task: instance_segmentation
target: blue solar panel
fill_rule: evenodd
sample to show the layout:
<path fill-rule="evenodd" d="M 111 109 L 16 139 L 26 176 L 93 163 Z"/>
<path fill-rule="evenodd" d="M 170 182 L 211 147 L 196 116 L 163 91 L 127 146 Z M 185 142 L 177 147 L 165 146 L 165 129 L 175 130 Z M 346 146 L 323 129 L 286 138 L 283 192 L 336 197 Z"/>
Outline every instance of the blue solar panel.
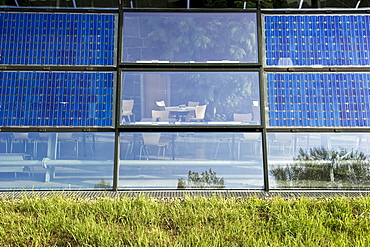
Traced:
<path fill-rule="evenodd" d="M 368 116 L 370 116 L 370 76 L 365 73 L 267 73 L 269 117 L 269 125 L 283 127 L 295 126 L 318 127 L 358 127 L 369 126 Z"/>
<path fill-rule="evenodd" d="M 113 72 L 98 72 L 94 73 L 82 72 L 0 72 L 0 105 L 1 109 L 0 120 L 0 126 L 112 126 L 113 94 Z"/>
<path fill-rule="evenodd" d="M 311 66 L 320 65 L 331 66 L 335 65 L 344 66 L 361 66 L 369 64 L 370 46 L 367 38 L 370 34 L 369 29 L 370 23 L 370 19 L 368 15 L 332 15 L 328 16 L 318 15 L 304 15 L 300 16 L 294 15 L 277 15 L 273 16 L 265 16 L 265 36 L 266 64 L 270 66 L 275 66 L 288 65 L 280 62 L 289 58 L 294 66 Z"/>
<path fill-rule="evenodd" d="M 58 13 L 0 13 L 0 47 L 1 57 L 0 64 L 13 65 L 75 65 L 110 66 L 115 65 L 114 57 L 116 29 L 115 24 L 116 15 L 112 14 L 80 14 Z"/>

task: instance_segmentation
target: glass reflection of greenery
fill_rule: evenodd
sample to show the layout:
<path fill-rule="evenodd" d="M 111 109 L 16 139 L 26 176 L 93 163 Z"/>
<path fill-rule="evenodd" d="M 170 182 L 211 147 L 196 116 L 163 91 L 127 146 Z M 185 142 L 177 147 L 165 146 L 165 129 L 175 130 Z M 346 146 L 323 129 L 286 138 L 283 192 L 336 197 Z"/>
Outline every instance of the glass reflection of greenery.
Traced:
<path fill-rule="evenodd" d="M 208 105 L 207 110 L 207 119 L 214 121 L 223 121 L 232 120 L 233 113 L 252 113 L 252 101 L 258 99 L 258 84 L 259 82 L 257 73 L 240 74 L 236 73 L 200 73 L 196 74 L 192 73 L 183 75 L 174 81 L 174 87 L 177 88 L 179 94 L 173 95 L 177 97 L 173 99 L 173 101 L 186 102 L 190 99 L 194 101 L 199 101 L 201 105 L 204 104 Z"/>
<path fill-rule="evenodd" d="M 145 43 L 150 45 L 151 49 L 147 49 L 146 57 L 155 58 L 161 60 L 174 62 L 201 61 L 205 62 L 205 58 L 210 61 L 232 60 L 251 63 L 257 63 L 257 46 L 257 31 L 255 15 L 246 15 L 245 17 L 235 16 L 232 14 L 217 14 L 220 16 L 215 18 L 213 13 L 211 16 L 203 13 L 202 16 L 194 17 L 190 15 L 184 16 L 180 15 L 159 17 L 159 16 L 142 18 L 148 31 L 148 39 Z"/>
<path fill-rule="evenodd" d="M 196 188 L 207 189 L 221 189 L 225 188 L 224 179 L 224 178 L 218 178 L 216 172 L 211 169 L 207 170 L 203 172 L 199 175 L 199 173 L 197 172 L 188 171 L 188 176 L 187 180 L 186 180 L 182 178 L 178 179 L 178 189 L 192 189 Z"/>
<path fill-rule="evenodd" d="M 335 150 L 323 147 L 315 147 L 307 151 L 301 148 L 298 155 L 294 159 L 295 163 L 283 166 L 279 165 L 271 170 L 271 174 L 275 177 L 279 187 L 306 187 L 320 187 L 318 181 L 329 182 L 324 186 L 335 187 L 344 187 L 358 184 L 357 185 L 365 187 L 369 186 L 370 175 L 368 157 L 364 153 L 354 150 L 343 149 Z"/>

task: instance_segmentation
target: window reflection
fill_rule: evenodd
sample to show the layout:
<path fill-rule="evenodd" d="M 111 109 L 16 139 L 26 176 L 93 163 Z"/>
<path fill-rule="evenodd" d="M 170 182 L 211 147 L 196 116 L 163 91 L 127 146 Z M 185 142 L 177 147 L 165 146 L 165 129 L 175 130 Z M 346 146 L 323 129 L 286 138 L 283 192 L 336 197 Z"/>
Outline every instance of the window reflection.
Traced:
<path fill-rule="evenodd" d="M 258 55 L 256 13 L 148 13 L 137 13 L 129 12 L 124 14 L 123 53 L 123 62 L 140 63 L 168 63 L 172 62 L 187 63 L 258 63 Z"/>
<path fill-rule="evenodd" d="M 144 0 L 146 1 L 140 0 L 124 0 L 123 3 L 123 7 L 126 8 L 186 8 L 187 4 L 186 0 Z"/>
<path fill-rule="evenodd" d="M 121 133 L 120 176 L 120 187 L 129 189 L 136 188 L 198 189 L 203 188 L 213 189 L 228 188 L 263 188 L 261 133 L 168 133 L 150 132 L 148 133 Z"/>
<path fill-rule="evenodd" d="M 99 133 L 63 132 L 59 133 L 49 132 L 23 132 L 5 133 L 0 133 L 0 189 L 9 189 L 104 189 L 111 188 L 112 184 L 113 164 L 114 133 Z"/>
<path fill-rule="evenodd" d="M 294 134 L 290 133 L 268 133 L 268 156 L 270 184 L 271 188 L 366 188 L 370 185 L 369 154 L 369 141 L 370 135 L 366 133 L 298 133 Z"/>
<path fill-rule="evenodd" d="M 143 125 L 180 125 L 184 124 L 189 125 L 199 124 L 254 125 L 260 124 L 259 78 L 257 72 L 143 72 L 124 72 L 123 77 L 121 110 L 121 124 L 132 125 L 138 124 Z"/>

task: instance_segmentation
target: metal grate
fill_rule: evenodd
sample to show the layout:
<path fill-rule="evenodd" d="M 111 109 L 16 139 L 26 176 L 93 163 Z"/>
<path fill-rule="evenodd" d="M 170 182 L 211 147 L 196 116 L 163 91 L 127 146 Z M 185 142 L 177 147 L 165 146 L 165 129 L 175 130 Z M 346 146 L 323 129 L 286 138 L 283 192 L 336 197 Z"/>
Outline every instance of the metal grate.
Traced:
<path fill-rule="evenodd" d="M 34 191 L 30 192 L 24 191 L 23 192 L 7 191 L 0 192 L 0 199 L 20 199 L 26 197 L 39 197 L 56 196 L 82 198 L 89 198 L 93 199 L 107 197 L 111 198 L 130 197 L 135 197 L 140 196 L 156 198 L 173 198 L 196 197 L 216 197 L 233 198 L 237 197 L 246 198 L 250 197 L 265 198 L 282 197 L 286 198 L 299 197 L 313 197 L 317 198 L 324 197 L 353 197 L 370 196 L 370 191 L 268 191 L 270 192 L 262 191 L 249 191 L 237 190 L 233 191 L 223 190 L 186 190 L 182 191 L 174 190 L 168 190 L 164 191 Z"/>

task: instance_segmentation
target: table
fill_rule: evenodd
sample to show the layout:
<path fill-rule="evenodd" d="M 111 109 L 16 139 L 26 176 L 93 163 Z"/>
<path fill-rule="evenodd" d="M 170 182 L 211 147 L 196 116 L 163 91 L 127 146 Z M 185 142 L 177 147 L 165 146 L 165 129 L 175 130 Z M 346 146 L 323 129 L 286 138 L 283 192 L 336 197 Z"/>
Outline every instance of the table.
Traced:
<path fill-rule="evenodd" d="M 195 111 L 195 107 L 191 106 L 186 106 L 182 107 L 178 106 L 172 106 L 170 107 L 166 107 L 166 111 L 167 110 L 174 115 L 175 115 L 176 119 L 180 120 L 179 121 L 183 120 L 187 120 L 187 118 L 190 112 Z"/>

